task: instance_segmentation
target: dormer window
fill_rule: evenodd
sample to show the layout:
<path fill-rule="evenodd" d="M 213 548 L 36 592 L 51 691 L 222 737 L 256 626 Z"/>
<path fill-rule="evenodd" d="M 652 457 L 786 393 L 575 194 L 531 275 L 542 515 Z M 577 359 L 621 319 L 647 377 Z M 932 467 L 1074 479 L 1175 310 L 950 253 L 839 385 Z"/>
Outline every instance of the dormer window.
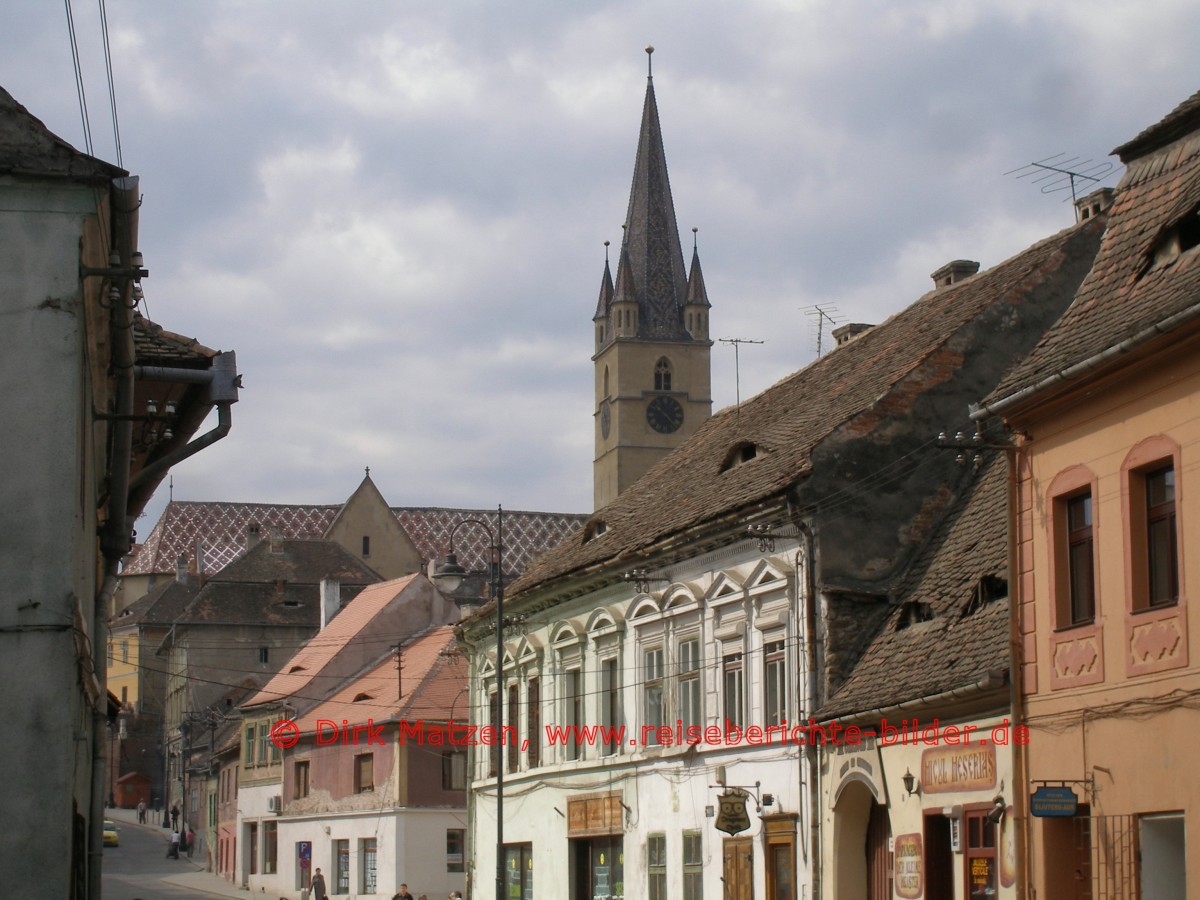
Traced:
<path fill-rule="evenodd" d="M 1200 244 L 1200 207 L 1191 210 L 1184 216 L 1161 231 L 1149 251 L 1144 271 L 1154 267 L 1168 265 L 1181 255 Z"/>
<path fill-rule="evenodd" d="M 905 630 L 913 625 L 932 620 L 934 616 L 933 610 L 930 604 L 917 601 L 912 601 L 904 604 L 902 613 L 896 626 L 897 631 Z"/>
<path fill-rule="evenodd" d="M 749 441 L 736 443 L 727 454 L 719 470 L 723 472 L 755 459 L 758 454 L 758 446 Z"/>
<path fill-rule="evenodd" d="M 672 391 L 672 376 L 671 365 L 669 361 L 666 357 L 661 357 L 656 363 L 654 371 L 654 389 L 657 391 Z"/>
<path fill-rule="evenodd" d="M 592 519 L 585 525 L 583 537 L 583 543 L 587 543 L 596 538 L 604 534 L 607 530 L 607 525 L 603 520 L 597 519 Z"/>

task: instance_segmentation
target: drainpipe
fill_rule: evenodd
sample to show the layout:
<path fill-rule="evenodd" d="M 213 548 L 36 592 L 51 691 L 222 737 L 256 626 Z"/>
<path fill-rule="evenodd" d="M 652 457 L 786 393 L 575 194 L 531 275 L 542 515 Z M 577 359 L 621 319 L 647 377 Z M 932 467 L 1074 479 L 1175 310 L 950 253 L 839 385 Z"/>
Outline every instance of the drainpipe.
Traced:
<path fill-rule="evenodd" d="M 92 787 L 89 812 L 88 900 L 100 900 L 104 809 L 103 787 L 107 755 L 106 751 L 107 667 L 104 663 L 109 634 L 107 625 L 112 596 L 115 592 L 120 561 L 130 550 L 132 530 L 128 517 L 129 476 L 132 447 L 134 376 L 133 300 L 131 278 L 127 276 L 110 282 L 114 301 L 111 305 L 112 367 L 115 374 L 115 412 L 118 417 L 112 423 L 112 447 L 109 461 L 108 516 L 100 534 L 100 548 L 104 558 L 104 579 L 93 608 L 93 662 L 100 695 L 92 712 Z M 139 194 L 137 176 L 113 179 L 110 195 L 113 241 L 111 250 L 118 255 L 120 267 L 131 273 L 137 245 Z"/>

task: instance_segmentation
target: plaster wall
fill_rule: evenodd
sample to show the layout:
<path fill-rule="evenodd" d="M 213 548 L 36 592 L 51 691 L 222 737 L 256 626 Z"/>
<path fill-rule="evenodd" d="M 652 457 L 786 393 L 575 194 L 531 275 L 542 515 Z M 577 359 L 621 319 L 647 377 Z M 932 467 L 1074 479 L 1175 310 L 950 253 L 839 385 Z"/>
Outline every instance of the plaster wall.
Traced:
<path fill-rule="evenodd" d="M 102 667 L 106 636 L 92 619 L 99 577 L 97 479 L 104 466 L 101 428 L 92 425 L 92 404 L 105 405 L 104 385 L 92 384 L 90 340 L 107 340 L 106 335 L 89 335 L 89 312 L 80 281 L 81 248 L 95 256 L 97 212 L 106 217 L 106 204 L 89 188 L 0 178 L 0 323 L 0 414 L 6 424 L 0 431 L 0 454 L 9 473 L 0 486 L 0 577 L 7 589 L 0 610 L 0 716 L 6 736 L 0 747 L 0 771 L 38 775 L 10 778 L 5 791 L 6 807 L 22 811 L 22 827 L 0 831 L 0 860 L 21 861 L 22 870 L 40 873 L 39 889 L 46 896 L 68 896 L 73 824 L 86 829 L 89 810 L 91 710 L 79 684 L 92 674 L 92 663 L 78 659 L 77 647 L 97 654 Z"/>

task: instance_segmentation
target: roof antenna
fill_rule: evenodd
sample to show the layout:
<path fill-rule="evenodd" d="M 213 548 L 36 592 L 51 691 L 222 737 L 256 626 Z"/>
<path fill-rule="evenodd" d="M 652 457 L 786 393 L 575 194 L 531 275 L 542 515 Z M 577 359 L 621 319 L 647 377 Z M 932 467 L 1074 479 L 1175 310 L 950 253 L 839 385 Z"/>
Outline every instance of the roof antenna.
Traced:
<path fill-rule="evenodd" d="M 735 352 L 735 379 L 736 401 L 736 407 L 740 412 L 740 361 L 739 354 L 740 344 L 764 344 L 765 340 L 739 339 L 741 338 L 729 339 L 722 338 L 718 341 L 733 345 Z"/>
<path fill-rule="evenodd" d="M 1112 172 L 1115 166 L 1113 162 L 1106 160 L 1097 161 L 1076 156 L 1065 158 L 1066 154 L 1062 152 L 1004 173 L 1005 176 L 1014 175 L 1018 179 L 1034 176 L 1032 183 L 1040 185 L 1042 194 L 1049 194 L 1069 188 L 1073 205 L 1077 199 L 1076 180 L 1098 183 Z"/>
<path fill-rule="evenodd" d="M 607 240 L 604 241 L 605 252 L 605 256 L 606 266 L 609 262 L 609 250 L 610 242 Z"/>
<path fill-rule="evenodd" d="M 815 305 L 802 309 L 805 313 L 814 319 L 814 326 L 816 330 L 816 352 L 819 359 L 822 354 L 822 339 L 824 328 L 827 322 L 831 328 L 840 321 L 844 321 L 844 317 L 840 315 L 836 306 L 829 305 L 825 306 Z"/>
<path fill-rule="evenodd" d="M 648 56 L 648 80 L 652 80 L 652 55 L 655 48 L 651 45 L 646 45 L 645 51 Z"/>
<path fill-rule="evenodd" d="M 697 250 L 697 236 L 698 230 L 697 226 L 692 228 L 693 236 L 693 249 L 695 253 Z"/>

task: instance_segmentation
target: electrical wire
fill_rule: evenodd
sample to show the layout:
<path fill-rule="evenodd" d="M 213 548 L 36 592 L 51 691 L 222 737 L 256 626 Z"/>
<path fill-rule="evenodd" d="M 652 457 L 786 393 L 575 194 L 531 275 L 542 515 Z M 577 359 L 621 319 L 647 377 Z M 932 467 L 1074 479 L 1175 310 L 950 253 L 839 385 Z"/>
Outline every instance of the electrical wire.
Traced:
<path fill-rule="evenodd" d="M 105 0 L 98 0 L 101 22 L 103 48 L 113 129 L 117 165 L 123 168 L 122 154 L 119 127 L 116 96 L 111 55 L 106 7 Z"/>
<path fill-rule="evenodd" d="M 86 153 L 90 156 L 94 155 L 93 150 L 92 139 L 84 84 L 71 0 L 64 0 L 68 28 L 70 47 L 80 109 Z"/>

